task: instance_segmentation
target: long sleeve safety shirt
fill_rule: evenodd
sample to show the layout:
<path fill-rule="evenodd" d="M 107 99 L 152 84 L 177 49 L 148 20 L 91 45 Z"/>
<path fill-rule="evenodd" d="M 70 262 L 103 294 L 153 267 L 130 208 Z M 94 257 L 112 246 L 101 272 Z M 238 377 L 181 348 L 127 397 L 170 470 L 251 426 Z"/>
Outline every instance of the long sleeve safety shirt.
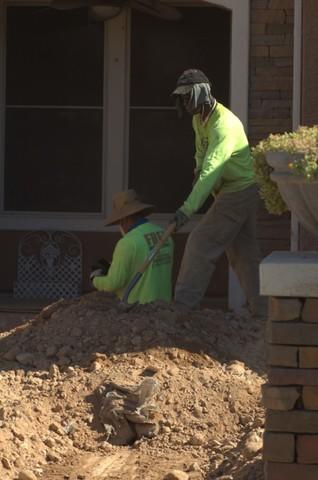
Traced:
<path fill-rule="evenodd" d="M 233 192 L 243 190 L 255 182 L 255 176 L 248 141 L 241 121 L 229 110 L 221 104 L 219 102 L 206 123 L 201 122 L 200 115 L 193 116 L 193 126 L 195 134 L 195 138 L 196 152 L 195 156 L 196 166 L 196 172 L 201 172 L 190 194 L 180 209 L 189 217 L 198 211 L 210 194 L 216 195 L 221 192 Z"/>
<path fill-rule="evenodd" d="M 121 299 L 128 284 L 163 234 L 162 228 L 149 222 L 146 222 L 131 229 L 122 239 L 118 241 L 114 250 L 111 265 L 107 275 L 94 278 L 93 283 L 94 287 L 98 290 L 113 292 Z M 129 303 L 133 303 L 138 302 L 142 304 L 157 300 L 162 300 L 170 302 L 172 297 L 172 286 L 171 275 L 173 260 L 173 243 L 170 238 L 162 247 L 157 255 L 142 276 L 140 280 L 131 293 L 129 297 Z"/>

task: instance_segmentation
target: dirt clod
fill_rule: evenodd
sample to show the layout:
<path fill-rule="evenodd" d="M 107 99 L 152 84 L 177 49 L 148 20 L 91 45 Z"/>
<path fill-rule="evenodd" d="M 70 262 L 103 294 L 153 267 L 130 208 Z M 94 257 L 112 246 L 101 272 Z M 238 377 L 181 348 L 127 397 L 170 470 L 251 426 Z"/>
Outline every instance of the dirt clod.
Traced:
<path fill-rule="evenodd" d="M 37 477 L 30 471 L 24 470 L 26 471 L 20 471 L 19 474 L 19 480 L 37 480 Z"/>
<path fill-rule="evenodd" d="M 176 470 L 174 470 L 170 472 L 164 477 L 165 479 L 166 480 L 187 480 L 189 479 L 189 475 L 186 473 L 182 471 Z"/>

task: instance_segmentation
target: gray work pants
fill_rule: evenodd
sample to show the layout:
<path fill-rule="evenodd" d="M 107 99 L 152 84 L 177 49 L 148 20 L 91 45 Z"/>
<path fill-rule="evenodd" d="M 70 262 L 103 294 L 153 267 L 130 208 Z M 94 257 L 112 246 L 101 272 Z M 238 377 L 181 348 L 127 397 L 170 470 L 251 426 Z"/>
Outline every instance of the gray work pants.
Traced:
<path fill-rule="evenodd" d="M 180 269 L 175 291 L 175 301 L 191 308 L 199 308 L 200 303 L 204 296 L 219 257 L 225 251 L 231 266 L 236 273 L 247 298 L 248 303 L 252 313 L 256 314 L 260 304 L 259 289 L 259 251 L 256 236 L 256 216 L 258 204 L 258 190 L 255 184 L 242 191 L 231 193 L 222 193 L 217 196 L 212 206 L 200 222 L 191 233 L 188 238 Z"/>

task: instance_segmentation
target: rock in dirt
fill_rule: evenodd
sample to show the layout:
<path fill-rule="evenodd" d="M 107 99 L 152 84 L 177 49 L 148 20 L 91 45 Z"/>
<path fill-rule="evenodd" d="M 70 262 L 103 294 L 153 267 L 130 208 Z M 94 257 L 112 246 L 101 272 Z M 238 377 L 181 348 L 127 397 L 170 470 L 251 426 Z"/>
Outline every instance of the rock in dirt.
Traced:
<path fill-rule="evenodd" d="M 1 459 L 3 467 L 8 470 L 12 469 L 11 468 L 11 465 L 9 461 L 6 457 L 4 457 Z"/>
<path fill-rule="evenodd" d="M 197 446 L 201 446 L 205 443 L 204 436 L 198 432 L 191 437 L 189 441 L 190 445 Z"/>
<path fill-rule="evenodd" d="M 46 455 L 46 457 L 47 461 L 51 462 L 56 463 L 60 462 L 61 458 L 59 455 L 52 451 L 48 451 Z"/>
<path fill-rule="evenodd" d="M 159 431 L 159 427 L 157 423 L 135 423 L 134 426 L 136 433 L 137 440 L 143 438 L 152 438 L 157 435 Z"/>
<path fill-rule="evenodd" d="M 28 470 L 22 470 L 24 471 L 20 471 L 19 474 L 18 479 L 21 480 L 37 480 L 37 478 L 34 473 Z"/>
<path fill-rule="evenodd" d="M 52 364 L 49 369 L 49 374 L 50 378 L 51 378 L 55 379 L 60 377 L 60 372 L 59 368 L 56 364 Z"/>
<path fill-rule="evenodd" d="M 244 363 L 236 361 L 234 362 L 233 362 L 228 366 L 228 370 L 232 372 L 234 375 L 243 376 L 246 372 Z"/>
<path fill-rule="evenodd" d="M 61 426 L 55 422 L 52 422 L 49 426 L 49 430 L 54 432 L 59 435 L 62 436 L 64 435 L 64 432 Z"/>
<path fill-rule="evenodd" d="M 3 354 L 3 358 L 6 360 L 10 361 L 14 361 L 16 358 L 16 356 L 19 352 L 17 347 L 13 347 L 8 350 L 8 351 Z"/>
<path fill-rule="evenodd" d="M 262 449 L 263 442 L 262 438 L 261 434 L 260 436 L 257 432 L 251 432 L 246 438 L 244 447 L 243 452 L 244 455 L 247 459 L 252 457 Z"/>
<path fill-rule="evenodd" d="M 5 411 L 4 407 L 0 407 L 0 421 L 4 421 L 5 419 Z"/>
<path fill-rule="evenodd" d="M 189 479 L 189 475 L 185 472 L 178 470 L 171 470 L 164 478 L 164 480 L 187 480 Z"/>
<path fill-rule="evenodd" d="M 195 462 L 196 463 L 191 464 L 189 468 L 189 471 L 192 472 L 200 472 L 201 470 L 199 464 Z"/>
<path fill-rule="evenodd" d="M 34 363 L 34 358 L 32 354 L 27 352 L 23 353 L 19 353 L 16 355 L 16 359 L 20 364 L 28 366 L 32 366 Z"/>

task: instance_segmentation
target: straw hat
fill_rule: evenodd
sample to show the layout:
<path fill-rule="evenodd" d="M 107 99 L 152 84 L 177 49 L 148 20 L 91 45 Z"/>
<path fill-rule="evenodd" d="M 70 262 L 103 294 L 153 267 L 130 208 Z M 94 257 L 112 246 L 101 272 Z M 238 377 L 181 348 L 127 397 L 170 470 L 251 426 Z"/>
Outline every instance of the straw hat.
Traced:
<path fill-rule="evenodd" d="M 116 193 L 113 197 L 113 207 L 111 215 L 105 221 L 105 226 L 108 226 L 116 224 L 124 218 L 142 211 L 146 215 L 150 214 L 155 208 L 153 205 L 147 204 L 142 203 L 134 190 L 131 189 L 126 191 Z"/>

